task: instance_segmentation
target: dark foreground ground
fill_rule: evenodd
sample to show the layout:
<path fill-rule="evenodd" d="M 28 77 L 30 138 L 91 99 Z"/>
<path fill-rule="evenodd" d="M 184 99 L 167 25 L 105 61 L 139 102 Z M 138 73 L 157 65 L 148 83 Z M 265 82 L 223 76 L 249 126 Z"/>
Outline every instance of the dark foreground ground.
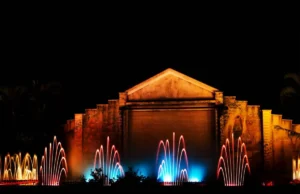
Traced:
<path fill-rule="evenodd" d="M 107 193 L 111 194 L 116 193 L 158 193 L 185 193 L 189 192 L 200 193 L 258 193 L 278 193 L 278 191 L 300 193 L 300 186 L 291 186 L 293 185 L 286 186 L 264 187 L 241 187 L 243 188 L 234 187 L 207 186 L 189 185 L 176 187 L 166 186 L 153 186 L 151 187 L 147 186 L 119 187 L 103 187 L 92 185 L 65 185 L 58 187 L 32 186 L 4 186 L 0 187 L 0 194 L 5 193 L 14 193 L 18 192 L 27 193 L 85 193 Z"/>

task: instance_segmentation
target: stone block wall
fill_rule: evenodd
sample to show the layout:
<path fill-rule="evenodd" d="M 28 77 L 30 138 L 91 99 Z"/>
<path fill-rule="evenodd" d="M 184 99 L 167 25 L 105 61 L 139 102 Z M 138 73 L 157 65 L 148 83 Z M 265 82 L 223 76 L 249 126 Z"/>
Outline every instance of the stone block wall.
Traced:
<path fill-rule="evenodd" d="M 69 119 L 65 125 L 64 129 L 66 136 L 66 145 L 62 145 L 64 148 L 67 155 L 67 163 L 68 165 L 72 164 L 75 159 L 74 157 L 75 157 L 74 149 L 70 149 L 74 143 L 75 132 L 74 129 L 74 121 L 73 119 Z M 70 174 L 73 173 L 72 171 Z"/>
<path fill-rule="evenodd" d="M 226 139 L 231 137 L 232 133 L 234 136 L 234 143 L 237 144 L 237 140 L 240 136 L 242 140 L 246 145 L 247 149 L 247 153 L 252 171 L 253 172 L 260 172 L 262 165 L 262 132 L 261 128 L 260 107 L 259 105 L 248 105 L 247 101 L 236 100 L 236 96 L 224 96 L 224 108 L 222 114 L 220 118 L 220 135 L 221 145 L 223 145 Z"/>
<path fill-rule="evenodd" d="M 242 141 L 246 144 L 249 161 L 251 166 L 251 170 L 253 174 L 263 172 L 275 172 L 292 179 L 293 169 L 293 159 L 298 157 L 300 150 L 300 141 L 297 134 L 300 134 L 300 124 L 293 124 L 291 120 L 286 119 L 282 119 L 282 115 L 272 114 L 272 110 L 261 110 L 259 105 L 249 105 L 247 101 L 237 100 L 235 96 L 225 96 L 222 101 L 221 97 L 217 102 L 224 103 L 224 108 L 220 117 L 220 144 L 224 144 L 226 139 L 234 134 L 236 144 L 238 137 L 241 137 Z M 73 119 L 68 120 L 65 126 L 65 130 L 67 141 L 66 149 L 70 173 L 74 177 L 78 177 L 93 167 L 95 152 L 102 145 L 106 148 L 108 135 L 110 138 L 110 145 L 115 144 L 121 155 L 121 160 L 123 152 L 121 123 L 127 127 L 126 121 L 122 121 L 120 106 L 125 106 L 126 96 L 120 93 L 120 99 L 116 100 L 108 100 L 108 104 L 98 104 L 95 109 L 86 109 L 85 113 L 81 114 L 75 114 Z"/>
<path fill-rule="evenodd" d="M 271 171 L 278 174 L 281 178 L 285 178 L 290 181 L 293 177 L 293 159 L 298 158 L 300 151 L 300 124 L 293 124 L 292 120 L 282 118 L 283 116 L 279 114 L 272 114 L 272 110 L 263 110 L 262 113 L 263 122 L 264 146 L 264 166 L 267 171 Z"/>
<path fill-rule="evenodd" d="M 119 104 L 119 100 L 108 100 L 108 104 L 98 104 L 95 109 L 86 109 L 84 114 L 75 114 L 74 119 L 68 120 L 65 126 L 65 130 L 67 141 L 67 156 L 70 173 L 73 178 L 76 178 L 93 168 L 94 162 L 94 158 L 96 150 L 100 148 L 101 144 L 105 149 L 106 153 L 107 139 L 108 135 L 110 139 L 110 147 L 114 144 L 120 150 L 121 142 L 121 133 Z"/>

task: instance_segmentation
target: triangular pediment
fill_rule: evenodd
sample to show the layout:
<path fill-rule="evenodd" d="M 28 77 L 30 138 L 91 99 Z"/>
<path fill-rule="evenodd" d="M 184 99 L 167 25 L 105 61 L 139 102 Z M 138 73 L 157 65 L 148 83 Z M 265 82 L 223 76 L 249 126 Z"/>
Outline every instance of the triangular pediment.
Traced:
<path fill-rule="evenodd" d="M 164 71 L 135 86 L 125 91 L 128 100 L 154 100 L 177 99 L 214 99 L 214 93 L 219 90 L 190 77 L 183 74 L 170 68 L 169 68 Z"/>

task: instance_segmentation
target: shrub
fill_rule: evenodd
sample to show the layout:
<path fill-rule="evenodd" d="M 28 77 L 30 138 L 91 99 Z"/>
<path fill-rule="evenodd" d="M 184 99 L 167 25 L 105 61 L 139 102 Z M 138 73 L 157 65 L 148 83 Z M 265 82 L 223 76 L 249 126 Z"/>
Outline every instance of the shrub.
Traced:
<path fill-rule="evenodd" d="M 103 185 L 106 177 L 108 176 L 104 175 L 103 170 L 101 168 L 97 168 L 95 169 L 91 169 L 91 173 L 92 179 L 89 180 L 89 183 L 98 183 Z"/>
<path fill-rule="evenodd" d="M 155 183 L 157 183 L 156 180 L 149 177 L 146 177 L 139 172 L 139 170 L 135 171 L 134 171 L 132 167 L 130 167 L 129 166 L 128 171 L 125 172 L 125 176 L 124 177 L 120 177 L 115 181 L 113 185 L 131 186 L 134 185 L 144 185 L 144 184 L 148 185 L 152 185 Z"/>

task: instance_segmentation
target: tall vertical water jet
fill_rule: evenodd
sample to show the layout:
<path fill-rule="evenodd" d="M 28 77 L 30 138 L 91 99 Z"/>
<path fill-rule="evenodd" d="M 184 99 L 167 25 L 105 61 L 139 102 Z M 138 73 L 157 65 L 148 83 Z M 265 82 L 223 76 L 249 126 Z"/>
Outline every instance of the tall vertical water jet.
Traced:
<path fill-rule="evenodd" d="M 173 132 L 172 147 L 171 149 L 170 143 L 168 139 L 164 142 L 163 140 L 160 141 L 158 145 L 156 159 L 156 165 L 158 165 L 159 155 L 162 148 L 163 153 L 163 157 L 161 162 L 158 167 L 158 172 L 157 179 L 162 181 L 165 185 L 179 185 L 184 182 L 188 182 L 188 158 L 185 143 L 184 137 L 181 135 L 179 139 L 177 149 L 177 153 L 176 151 L 176 147 L 175 132 Z M 182 168 L 181 164 L 182 162 L 182 157 L 183 157 L 185 164 L 185 168 Z"/>
<path fill-rule="evenodd" d="M 120 157 L 119 153 L 114 144 L 110 148 L 110 139 L 108 135 L 106 143 L 106 154 L 104 151 L 103 145 L 100 146 L 100 149 L 97 149 L 95 153 L 94 162 L 94 169 L 98 168 L 102 169 L 102 172 L 105 179 L 104 181 L 104 185 L 106 185 L 106 186 L 110 184 L 110 180 L 116 179 L 120 177 L 124 177 L 125 175 L 123 168 L 121 164 Z"/>
<path fill-rule="evenodd" d="M 234 135 L 232 132 L 231 141 L 231 146 L 230 143 L 229 138 L 227 138 L 225 144 L 222 146 L 221 151 L 220 157 L 218 162 L 217 171 L 217 179 L 219 179 L 220 175 L 221 171 L 222 173 L 225 187 L 226 186 L 242 186 L 244 185 L 244 181 L 246 170 L 248 170 L 249 174 L 251 173 L 248 159 L 247 155 L 246 146 L 242 141 L 240 136 L 238 139 L 237 148 L 235 152 Z"/>
<path fill-rule="evenodd" d="M 293 177 L 293 180 L 296 181 L 300 181 L 300 156 L 298 155 L 297 157 L 292 160 Z"/>
<path fill-rule="evenodd" d="M 0 157 L 0 181 L 2 181 L 2 163 L 1 154 Z"/>
<path fill-rule="evenodd" d="M 26 153 L 23 159 L 21 153 L 17 154 L 12 155 L 8 154 L 4 157 L 3 176 L 3 178 L 1 173 L 1 180 L 5 181 L 9 181 L 14 180 L 12 181 L 27 180 L 38 180 L 38 176 L 37 172 L 38 166 L 38 160 L 36 155 L 33 156 L 33 158 L 29 155 L 31 154 Z M 2 164 L 0 160 L 0 164 L 2 167 Z M 2 169 L 1 172 L 2 174 Z"/>
<path fill-rule="evenodd" d="M 57 142 L 57 139 L 55 135 L 53 141 L 52 145 L 50 142 L 49 146 L 49 150 L 45 147 L 41 162 L 40 171 L 41 177 L 40 175 L 41 183 L 42 185 L 51 186 L 59 186 L 61 177 L 63 175 L 67 176 L 68 169 L 67 164 L 66 155 L 63 147 L 62 146 L 61 142 Z"/>

